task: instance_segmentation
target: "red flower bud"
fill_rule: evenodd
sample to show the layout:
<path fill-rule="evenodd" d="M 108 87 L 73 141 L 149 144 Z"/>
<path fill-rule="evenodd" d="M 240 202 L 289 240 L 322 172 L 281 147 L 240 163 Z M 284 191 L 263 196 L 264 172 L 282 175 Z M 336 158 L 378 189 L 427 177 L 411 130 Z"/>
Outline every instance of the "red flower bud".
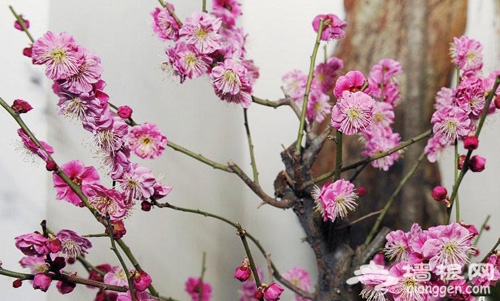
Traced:
<path fill-rule="evenodd" d="M 251 270 L 249 267 L 249 262 L 248 258 L 245 258 L 242 263 L 243 264 L 235 269 L 234 278 L 242 282 L 247 281 L 251 274 Z"/>
<path fill-rule="evenodd" d="M 27 29 L 29 28 L 30 24 L 29 20 L 23 18 L 21 14 L 19 17 L 21 18 L 24 24 Z M 14 23 L 14 27 L 18 30 L 23 31 L 23 29 L 20 23 L 16 20 Z"/>
<path fill-rule="evenodd" d="M 472 156 L 469 162 L 469 167 L 472 172 L 480 172 L 484 170 L 485 168 L 485 164 L 486 160 L 485 158 L 478 155 L 473 155 L 475 156 Z"/>
<path fill-rule="evenodd" d="M 255 292 L 254 297 L 254 298 L 258 300 L 262 300 L 264 295 L 263 294 L 263 287 L 259 287 L 257 291 Z"/>
<path fill-rule="evenodd" d="M 356 191 L 359 197 L 363 197 L 362 196 L 366 195 L 367 191 L 365 187 L 364 186 L 360 186 L 356 188 Z"/>
<path fill-rule="evenodd" d="M 32 57 L 32 46 L 30 46 L 23 49 L 23 55 L 30 58 Z"/>
<path fill-rule="evenodd" d="M 56 163 L 54 161 L 50 160 L 49 159 L 46 163 L 46 170 L 49 171 L 56 171 L 57 167 Z"/>
<path fill-rule="evenodd" d="M 27 113 L 28 111 L 32 110 L 32 107 L 27 101 L 19 99 L 15 99 L 13 103 L 11 107 L 11 108 L 19 114 L 23 113 Z"/>
<path fill-rule="evenodd" d="M 441 186 L 435 186 L 432 192 L 432 197 L 437 201 L 442 201 L 446 199 L 447 197 L 447 191 L 445 187 Z"/>
<path fill-rule="evenodd" d="M 475 136 L 468 136 L 463 139 L 464 147 L 464 148 L 468 150 L 474 150 L 478 148 L 478 144 L 479 142 L 477 137 Z"/>
<path fill-rule="evenodd" d="M 457 168 L 460 170 L 462 170 L 463 166 L 465 161 L 466 155 L 460 155 L 459 159 L 458 160 L 458 164 Z"/>
<path fill-rule="evenodd" d="M 130 118 L 133 112 L 133 111 L 130 107 L 125 105 L 126 106 L 120 106 L 117 110 L 117 115 L 122 118 L 125 119 Z"/>
<path fill-rule="evenodd" d="M 490 229 L 490 224 L 489 226 L 488 224 L 484 226 L 484 230 L 489 231 Z"/>
<path fill-rule="evenodd" d="M 152 207 L 152 204 L 148 201 L 142 201 L 141 205 L 141 209 L 146 212 L 150 211 Z"/>
<path fill-rule="evenodd" d="M 126 233 L 126 229 L 124 225 L 123 221 L 119 220 L 115 221 L 113 221 L 111 222 L 113 229 L 113 236 L 115 239 L 119 239 L 123 237 Z M 109 229 L 107 226 L 105 232 L 107 234 L 109 234 Z"/>
<path fill-rule="evenodd" d="M 73 291 L 76 286 L 76 284 L 75 283 L 63 281 L 59 281 L 56 285 L 56 286 L 58 290 L 61 294 L 67 294 Z"/>
<path fill-rule="evenodd" d="M 495 99 L 494 100 L 495 107 L 498 109 L 500 109 L 500 95 L 496 95 Z"/>
<path fill-rule="evenodd" d="M 12 285 L 14 288 L 18 288 L 22 286 L 22 279 L 17 279 L 13 281 Z"/>

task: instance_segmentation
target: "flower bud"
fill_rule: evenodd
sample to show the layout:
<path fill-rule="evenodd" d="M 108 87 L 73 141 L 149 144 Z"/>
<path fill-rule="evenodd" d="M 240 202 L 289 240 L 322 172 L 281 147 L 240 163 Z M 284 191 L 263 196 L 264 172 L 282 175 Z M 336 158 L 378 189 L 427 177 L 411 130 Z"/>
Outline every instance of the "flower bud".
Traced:
<path fill-rule="evenodd" d="M 268 301 L 276 301 L 280 299 L 280 296 L 284 290 L 279 284 L 275 283 L 271 283 L 271 284 L 264 288 L 264 299 Z"/>
<path fill-rule="evenodd" d="M 141 205 L 141 209 L 146 212 L 150 211 L 152 207 L 152 204 L 148 201 L 142 201 Z"/>
<path fill-rule="evenodd" d="M 47 171 L 55 171 L 57 170 L 57 166 L 55 162 L 51 160 L 49 160 L 46 162 L 46 166 L 45 166 Z"/>
<path fill-rule="evenodd" d="M 118 220 L 111 222 L 113 230 L 113 236 L 115 239 L 119 239 L 123 237 L 126 233 L 126 229 L 123 222 L 124 221 Z M 107 226 L 105 232 L 107 234 L 109 234 L 109 229 Z"/>
<path fill-rule="evenodd" d="M 356 188 L 356 191 L 359 197 L 361 197 L 365 195 L 366 195 L 367 191 L 367 190 L 364 186 L 360 186 Z"/>
<path fill-rule="evenodd" d="M 249 267 L 249 262 L 248 258 L 245 258 L 240 266 L 235 269 L 234 278 L 242 282 L 246 281 L 250 276 L 251 274 L 251 270 Z"/>
<path fill-rule="evenodd" d="M 479 142 L 477 137 L 475 136 L 468 136 L 463 139 L 464 147 L 464 148 L 468 150 L 474 150 L 478 148 L 478 144 Z"/>
<path fill-rule="evenodd" d="M 486 224 L 484 227 L 485 232 L 486 231 L 489 231 L 490 229 L 490 225 Z"/>
<path fill-rule="evenodd" d="M 126 106 L 120 106 L 117 110 L 117 115 L 123 119 L 127 119 L 130 118 L 133 112 L 133 111 L 130 107 L 125 105 Z"/>
<path fill-rule="evenodd" d="M 50 285 L 52 280 L 51 277 L 43 273 L 39 273 L 35 275 L 33 281 L 33 288 L 35 289 L 39 289 L 44 292 L 46 292 L 48 289 Z"/>
<path fill-rule="evenodd" d="M 475 156 L 472 156 L 469 162 L 469 167 L 472 172 L 482 172 L 485 168 L 485 164 L 486 160 L 485 158 L 478 155 L 473 155 Z"/>
<path fill-rule="evenodd" d="M 447 191 L 445 187 L 441 186 L 435 186 L 432 192 L 432 196 L 434 199 L 435 200 L 439 202 L 445 200 L 447 197 Z"/>
<path fill-rule="evenodd" d="M 14 288 L 18 288 L 22 286 L 22 279 L 17 279 L 13 281 L 12 285 Z"/>
<path fill-rule="evenodd" d="M 460 155 L 458 159 L 458 167 L 457 165 L 458 170 L 462 170 L 465 160 L 466 156 L 464 155 Z"/>
<path fill-rule="evenodd" d="M 31 58 L 32 56 L 32 46 L 30 46 L 25 48 L 24 47 L 22 54 L 27 57 Z"/>
<path fill-rule="evenodd" d="M 495 107 L 498 109 L 500 109 L 500 95 L 496 95 L 494 101 Z"/>
<path fill-rule="evenodd" d="M 58 290 L 61 294 L 67 294 L 72 292 L 76 286 L 76 284 L 71 282 L 62 281 L 58 281 L 58 282 L 56 285 L 56 286 Z"/>
<path fill-rule="evenodd" d="M 21 18 L 24 24 L 27 29 L 30 27 L 30 23 L 29 20 L 23 18 L 21 14 L 19 17 Z M 20 23 L 16 20 L 14 23 L 14 27 L 18 30 L 23 31 L 23 29 Z"/>
<path fill-rule="evenodd" d="M 13 103 L 11 107 L 11 108 L 19 114 L 26 113 L 34 108 L 26 101 L 21 99 L 15 99 Z"/>

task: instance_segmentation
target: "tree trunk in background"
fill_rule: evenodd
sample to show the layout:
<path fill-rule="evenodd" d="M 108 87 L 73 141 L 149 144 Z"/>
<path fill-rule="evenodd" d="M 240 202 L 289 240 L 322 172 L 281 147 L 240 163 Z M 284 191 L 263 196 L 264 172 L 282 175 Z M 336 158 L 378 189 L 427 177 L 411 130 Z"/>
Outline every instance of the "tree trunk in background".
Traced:
<path fill-rule="evenodd" d="M 344 61 L 344 71 L 358 69 L 368 76 L 371 67 L 383 58 L 391 58 L 401 62 L 404 74 L 397 76 L 400 84 L 402 100 L 396 111 L 396 122 L 394 131 L 400 133 L 402 140 L 406 140 L 430 129 L 430 118 L 432 114 L 435 94 L 441 87 L 449 85 L 454 70 L 449 57 L 449 48 L 454 36 L 461 36 L 465 30 L 467 6 L 467 0 L 417 0 L 401 1 L 397 0 L 375 1 L 345 0 L 347 28 L 346 36 L 340 40 L 335 50 L 335 55 Z M 445 208 L 431 198 L 430 193 L 433 187 L 440 182 L 440 175 L 437 164 L 430 164 L 424 159 L 417 172 L 402 190 L 383 223 L 389 227 L 408 230 L 413 223 L 418 222 L 424 227 L 441 223 L 445 215 Z M 387 173 L 368 166 L 356 179 L 355 185 L 366 187 L 368 194 L 359 200 L 359 206 L 355 213 L 350 216 L 351 220 L 383 208 L 385 204 L 401 179 L 411 168 L 423 150 L 426 142 L 422 140 L 405 151 L 404 156 Z M 315 163 L 314 171 L 315 177 L 334 168 L 335 144 L 328 140 Z M 362 147 L 355 137 L 346 137 L 343 150 L 344 166 L 359 160 Z M 354 225 L 351 231 L 351 245 L 356 246 L 363 242 L 376 217 Z M 349 178 L 348 172 L 343 176 Z"/>

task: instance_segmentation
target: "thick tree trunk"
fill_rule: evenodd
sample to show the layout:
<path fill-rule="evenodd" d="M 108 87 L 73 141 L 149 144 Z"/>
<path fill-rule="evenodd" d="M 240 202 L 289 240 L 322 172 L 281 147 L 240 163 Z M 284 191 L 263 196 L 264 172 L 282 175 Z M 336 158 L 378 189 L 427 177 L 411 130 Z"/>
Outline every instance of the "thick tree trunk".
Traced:
<path fill-rule="evenodd" d="M 395 0 L 377 1 L 345 0 L 348 27 L 346 35 L 337 46 L 335 54 L 344 61 L 344 71 L 357 69 L 368 75 L 370 68 L 382 58 L 392 58 L 400 61 L 405 73 L 399 76 L 402 100 L 396 111 L 397 122 L 394 130 L 400 134 L 404 141 L 430 129 L 430 120 L 435 94 L 440 88 L 449 84 L 453 72 L 449 57 L 449 46 L 454 36 L 461 36 L 465 28 L 467 5 L 467 0 L 415 0 L 403 1 Z M 308 242 L 315 252 L 319 273 L 315 301 L 346 300 L 359 300 L 358 291 L 346 285 L 345 280 L 353 276 L 353 271 L 373 255 L 384 243 L 383 238 L 388 230 L 384 230 L 370 246 L 361 246 L 373 226 L 374 217 L 347 228 L 347 221 L 337 221 L 333 224 L 324 222 L 313 209 L 314 203 L 310 195 L 310 190 L 300 191 L 281 185 L 286 180 L 278 178 L 276 184 L 277 196 L 296 200 L 294 209 L 305 231 Z M 402 191 L 383 223 L 387 227 L 407 230 L 416 221 L 424 227 L 444 222 L 445 210 L 430 198 L 430 191 L 440 180 L 438 166 L 424 161 L 416 173 Z M 417 160 L 425 145 L 423 141 L 411 146 L 405 153 L 404 157 L 387 172 L 381 171 L 368 167 L 356 178 L 356 184 L 367 188 L 368 194 L 360 199 L 358 209 L 350 216 L 351 220 L 382 209 L 401 179 Z M 289 176 L 301 174 L 303 182 L 334 169 L 335 143 L 326 140 L 310 174 L 310 164 L 304 160 L 309 149 L 305 148 L 299 169 L 291 155 L 294 151 L 285 151 L 282 157 Z M 355 137 L 345 140 L 343 152 L 344 166 L 360 160 L 361 145 Z M 349 178 L 349 172 L 342 177 Z"/>

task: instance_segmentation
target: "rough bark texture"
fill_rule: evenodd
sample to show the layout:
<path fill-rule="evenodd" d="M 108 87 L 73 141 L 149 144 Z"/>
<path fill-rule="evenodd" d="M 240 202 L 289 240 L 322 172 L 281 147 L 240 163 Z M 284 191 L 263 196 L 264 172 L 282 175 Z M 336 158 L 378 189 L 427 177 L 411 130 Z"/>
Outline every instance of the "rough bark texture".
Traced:
<path fill-rule="evenodd" d="M 370 68 L 382 58 L 392 58 L 401 62 L 405 74 L 399 76 L 402 101 L 396 112 L 397 123 L 394 130 L 400 134 L 403 140 L 411 138 L 429 129 L 435 93 L 442 87 L 448 85 L 453 72 L 449 57 L 449 45 L 454 36 L 461 36 L 465 28 L 467 5 L 467 0 L 413 0 L 405 1 L 393 0 L 377 1 L 345 0 L 348 27 L 346 35 L 338 44 L 335 55 L 344 61 L 344 71 L 356 69 L 368 75 Z M 307 240 L 311 245 L 316 255 L 319 274 L 316 301 L 337 300 L 359 300 L 358 291 L 345 285 L 345 280 L 353 276 L 353 271 L 383 244 L 383 239 L 368 246 L 361 246 L 373 225 L 375 218 L 371 218 L 350 227 L 344 227 L 347 221 L 337 221 L 333 224 L 323 223 L 320 217 L 314 214 L 310 191 L 298 191 L 290 187 L 277 187 L 278 195 L 297 201 L 294 209 L 307 235 Z M 437 165 L 423 162 L 416 173 L 400 194 L 383 224 L 389 227 L 407 230 L 415 221 L 426 227 L 443 222 L 446 210 L 430 198 L 430 191 L 441 180 Z M 387 172 L 379 171 L 368 166 L 356 179 L 356 184 L 367 188 L 368 194 L 360 199 L 359 206 L 351 220 L 382 208 L 403 176 L 409 170 L 423 150 L 425 140 L 409 147 L 402 159 Z M 334 169 L 335 147 L 334 142 L 326 141 L 314 165 L 312 176 L 308 165 L 301 161 L 302 182 Z M 343 152 L 344 166 L 360 160 L 361 146 L 355 137 L 350 139 L 345 139 Z M 298 167 L 288 152 L 284 152 L 283 159 L 289 175 L 297 175 Z M 349 172 L 341 176 L 349 178 Z"/>

